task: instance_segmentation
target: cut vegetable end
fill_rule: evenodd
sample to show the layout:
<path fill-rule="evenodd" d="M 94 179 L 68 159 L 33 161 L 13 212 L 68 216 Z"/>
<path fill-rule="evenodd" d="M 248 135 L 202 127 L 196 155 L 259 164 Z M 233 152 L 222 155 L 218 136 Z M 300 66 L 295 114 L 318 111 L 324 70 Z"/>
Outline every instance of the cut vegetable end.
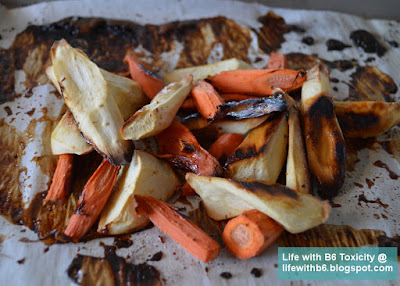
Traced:
<path fill-rule="evenodd" d="M 231 219 L 225 227 L 222 237 L 225 244 L 228 249 L 232 254 L 241 259 L 247 259 L 256 256 L 260 254 L 276 241 L 283 231 L 283 227 L 268 216 L 256 210 L 252 210 L 244 213 L 235 218 Z"/>

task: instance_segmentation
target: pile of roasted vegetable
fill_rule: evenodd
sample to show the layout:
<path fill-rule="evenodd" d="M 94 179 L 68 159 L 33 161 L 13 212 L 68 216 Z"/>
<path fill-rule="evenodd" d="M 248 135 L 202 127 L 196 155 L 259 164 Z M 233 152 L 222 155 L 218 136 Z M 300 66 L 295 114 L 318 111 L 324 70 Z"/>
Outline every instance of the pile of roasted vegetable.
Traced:
<path fill-rule="evenodd" d="M 222 235 L 226 247 L 237 257 L 244 259 L 258 255 L 275 241 L 284 229 L 292 233 L 302 232 L 325 222 L 329 217 L 331 208 L 328 201 L 322 201 L 311 194 L 311 175 L 318 183 L 318 192 L 321 198 L 328 199 L 338 194 L 345 178 L 345 137 L 370 137 L 379 135 L 400 122 L 400 104 L 377 102 L 336 102 L 332 99 L 328 71 L 320 64 L 307 71 L 288 70 L 285 55 L 272 53 L 267 69 L 254 69 L 246 63 L 235 59 L 172 71 L 162 79 L 145 67 L 141 61 L 129 54 L 125 57 L 132 79 L 111 73 L 99 68 L 82 51 L 72 48 L 64 39 L 53 44 L 51 51 L 52 65 L 47 70 L 48 77 L 63 97 L 68 109 L 52 133 L 51 140 L 52 152 L 60 157 L 45 203 L 52 201 L 66 201 L 69 195 L 75 156 L 88 153 L 94 149 L 105 158 L 84 187 L 75 211 L 69 219 L 65 235 L 78 242 L 98 220 L 98 232 L 113 234 L 131 233 L 144 227 L 151 221 L 198 259 L 209 261 L 218 257 L 220 245 L 198 227 L 165 202 L 178 190 L 183 195 L 199 195 L 212 220 L 229 220 Z M 155 141 L 157 148 L 138 151 L 134 149 L 143 139 Z M 300 89 L 302 94 L 296 101 L 289 94 Z"/>

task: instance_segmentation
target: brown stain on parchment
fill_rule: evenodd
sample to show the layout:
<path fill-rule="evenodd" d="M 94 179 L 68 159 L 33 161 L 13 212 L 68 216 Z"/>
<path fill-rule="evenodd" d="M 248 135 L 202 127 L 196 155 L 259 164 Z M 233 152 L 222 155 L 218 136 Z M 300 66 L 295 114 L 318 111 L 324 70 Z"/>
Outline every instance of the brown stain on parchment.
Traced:
<path fill-rule="evenodd" d="M 78 254 L 73 260 L 67 270 L 68 275 L 73 281 L 82 286 L 89 285 L 158 285 L 162 285 L 161 277 L 159 271 L 153 266 L 146 263 L 134 264 L 127 262 L 126 259 L 116 255 L 116 247 L 101 244 L 104 248 L 104 258 L 99 258 L 90 256 L 86 256 Z"/>
<path fill-rule="evenodd" d="M 291 234 L 285 231 L 278 240 L 277 243 L 279 247 L 353 247 L 359 247 L 369 245 L 378 245 L 378 236 L 386 236 L 386 232 L 379 230 L 363 229 L 359 230 L 347 225 L 339 225 L 323 224 L 321 225 L 299 234 Z"/>

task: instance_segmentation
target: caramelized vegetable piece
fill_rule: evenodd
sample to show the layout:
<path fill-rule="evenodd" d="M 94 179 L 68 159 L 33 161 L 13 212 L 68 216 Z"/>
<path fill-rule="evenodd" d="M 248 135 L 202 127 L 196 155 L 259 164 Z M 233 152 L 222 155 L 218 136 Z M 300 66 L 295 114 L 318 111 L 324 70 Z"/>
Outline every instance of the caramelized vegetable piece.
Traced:
<path fill-rule="evenodd" d="M 337 195 L 344 182 L 345 176 L 345 142 L 338 122 L 335 114 L 328 73 L 322 66 L 316 66 L 308 72 L 308 77 L 302 88 L 301 101 L 301 109 L 305 140 L 309 167 L 311 172 L 317 179 L 320 185 L 319 193 L 322 198 L 331 198 Z"/>
<path fill-rule="evenodd" d="M 168 163 L 158 159 L 151 155 L 143 151 L 135 150 L 130 165 L 122 167 L 116 181 L 113 191 L 104 208 L 101 214 L 97 230 L 99 232 L 110 234 L 121 234 L 139 230 L 148 224 L 148 219 L 143 216 L 136 216 L 132 211 L 133 195 L 137 194 L 144 195 L 148 195 L 164 201 L 168 199 L 179 186 L 179 180 Z"/>
<path fill-rule="evenodd" d="M 158 142 L 159 153 L 164 155 L 158 155 L 158 157 L 165 159 L 175 165 L 176 167 L 199 174 L 211 176 L 221 175 L 222 169 L 219 163 L 210 153 L 200 146 L 195 137 L 183 124 L 178 121 L 174 120 L 170 126 L 165 130 L 157 135 L 156 136 L 157 144 Z"/>
<path fill-rule="evenodd" d="M 179 244 L 187 251 L 198 259 L 207 262 L 214 260 L 218 256 L 220 249 L 219 244 L 215 241 L 196 225 L 177 212 L 170 206 L 166 203 L 152 197 L 147 196 L 135 195 L 135 199 L 137 203 L 136 211 L 139 215 L 143 214 L 151 220 L 153 224 L 157 226 L 160 230 L 170 236 L 173 240 Z"/>
<path fill-rule="evenodd" d="M 230 119 L 241 120 L 243 119 L 260 117 L 275 112 L 281 112 L 287 110 L 287 104 L 285 100 L 274 98 L 264 97 L 262 98 L 254 98 L 248 99 L 238 102 L 229 102 L 224 105 L 224 109 L 226 114 L 225 118 Z"/>
<path fill-rule="evenodd" d="M 286 165 L 286 186 L 294 190 L 304 193 L 311 193 L 311 184 L 309 170 L 304 142 L 304 139 L 302 133 L 302 129 L 298 112 L 295 104 L 293 99 L 291 99 L 293 104 L 290 110 L 288 121 L 289 136 L 288 139 L 288 153 Z"/>
<path fill-rule="evenodd" d="M 59 201 L 62 203 L 66 202 L 70 194 L 71 183 L 73 176 L 73 169 L 74 155 L 68 154 L 59 155 L 58 160 L 57 166 L 54 174 L 51 186 L 44 200 L 44 204 L 49 201 Z"/>
<path fill-rule="evenodd" d="M 215 90 L 212 85 L 208 83 L 203 80 L 198 80 L 194 85 L 191 92 L 194 103 L 197 109 L 201 115 L 209 121 L 212 121 L 221 117 L 222 117 L 223 113 L 221 108 L 225 102 Z"/>
<path fill-rule="evenodd" d="M 114 98 L 124 120 L 128 119 L 134 112 L 147 103 L 148 99 L 142 92 L 140 86 L 134 81 L 123 76 L 117 75 L 101 69 L 100 71 L 106 81 L 107 87 L 107 94 Z M 93 150 L 92 146 L 86 142 L 82 136 L 80 131 L 71 112 L 68 110 L 61 119 L 54 130 L 51 135 L 51 146 L 53 155 L 66 154 L 75 154 L 80 155 L 88 153 Z M 46 70 L 46 73 L 53 84 L 59 92 L 61 96 L 62 94 L 61 90 L 55 75 L 53 66 L 49 66 Z"/>
<path fill-rule="evenodd" d="M 125 56 L 124 61 L 128 63 L 130 72 L 132 79 L 136 81 L 141 86 L 144 93 L 148 98 L 153 99 L 164 87 L 164 83 L 161 78 L 159 78 L 157 74 L 149 70 L 145 67 L 143 63 L 129 55 L 129 54 Z"/>
<path fill-rule="evenodd" d="M 222 238 L 227 248 L 232 254 L 241 259 L 247 259 L 256 256 L 260 254 L 276 241 L 283 231 L 283 227 L 265 214 L 256 210 L 250 210 L 230 220 L 225 227 L 222 236 Z"/>
<path fill-rule="evenodd" d="M 276 69 L 274 70 L 267 69 L 263 70 L 239 70 L 222 72 L 210 78 L 212 85 L 221 93 L 241 93 L 251 95 L 261 95 L 259 96 L 271 95 L 273 88 L 280 88 L 287 92 L 300 88 L 306 79 L 306 73 L 302 71 L 297 71 L 286 69 Z"/>
<path fill-rule="evenodd" d="M 353 138 L 362 138 L 375 137 L 387 131 L 394 126 L 400 123 L 400 102 L 379 102 L 371 101 L 349 102 L 345 102 L 335 101 L 334 103 L 336 116 L 337 116 L 342 132 L 343 130 L 344 137 Z"/>
<path fill-rule="evenodd" d="M 138 140 L 156 135 L 167 128 L 173 120 L 182 103 L 192 88 L 192 75 L 187 75 L 179 82 L 173 83 L 167 86 L 158 93 L 149 104 L 146 105 L 132 115 L 125 123 L 122 128 L 122 135 L 124 139 Z"/>
<path fill-rule="evenodd" d="M 73 48 L 64 39 L 54 43 L 51 49 L 51 55 L 55 76 L 62 92 L 66 104 L 71 111 L 80 130 L 88 142 L 100 153 L 106 156 L 113 164 L 120 165 L 127 164 L 131 158 L 134 147 L 132 142 L 123 140 L 120 133 L 124 120 L 113 96 L 107 92 L 107 83 L 98 66 L 90 60 L 83 52 Z"/>
<path fill-rule="evenodd" d="M 213 143 L 209 149 L 209 153 L 215 157 L 218 160 L 225 162 L 228 157 L 233 154 L 234 150 L 240 145 L 244 138 L 244 136 L 240 134 L 234 133 L 227 133 L 222 135 Z"/>
<path fill-rule="evenodd" d="M 264 123 L 254 129 L 248 134 L 240 145 L 236 149 L 232 156 L 229 157 L 226 164 L 226 174 L 228 178 L 243 179 L 254 179 L 267 182 L 275 182 L 279 175 L 286 159 L 287 151 L 287 146 L 288 126 L 285 113 L 280 115 L 270 118 Z"/>
<path fill-rule="evenodd" d="M 298 192 L 288 188 L 282 185 L 267 183 L 255 180 L 236 180 L 224 178 L 203 176 L 196 175 L 192 173 L 187 173 L 186 176 L 187 181 L 201 197 L 207 210 L 207 214 L 212 218 L 218 220 L 226 219 L 239 210 L 246 211 L 251 209 L 255 209 L 267 215 L 282 225 L 288 231 L 292 233 L 299 233 L 316 226 L 326 221 L 329 217 L 331 208 L 328 201 L 321 201 L 311 195 Z M 225 200 L 226 203 L 220 203 Z"/>
<path fill-rule="evenodd" d="M 85 186 L 79 199 L 75 213 L 72 215 L 64 232 L 66 236 L 71 237 L 74 242 L 76 242 L 86 234 L 97 220 L 109 197 L 113 188 L 120 166 L 115 166 L 113 165 L 105 159 L 103 161 L 91 177 Z"/>
<path fill-rule="evenodd" d="M 269 56 L 269 60 L 267 66 L 268 69 L 286 69 L 288 68 L 288 64 L 286 56 L 283 54 L 272 52 Z"/>

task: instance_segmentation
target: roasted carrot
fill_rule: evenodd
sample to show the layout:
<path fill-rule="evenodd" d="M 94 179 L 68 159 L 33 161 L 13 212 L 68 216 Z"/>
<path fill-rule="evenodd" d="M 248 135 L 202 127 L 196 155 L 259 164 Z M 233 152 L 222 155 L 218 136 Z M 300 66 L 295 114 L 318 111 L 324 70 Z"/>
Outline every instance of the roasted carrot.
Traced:
<path fill-rule="evenodd" d="M 306 73 L 303 71 L 296 71 L 288 69 L 263 69 L 259 70 L 241 70 L 225 71 L 211 77 L 211 84 L 221 93 L 241 93 L 251 95 L 258 95 L 263 96 L 272 94 L 272 89 L 277 87 L 287 92 L 300 88 L 306 79 Z"/>
<path fill-rule="evenodd" d="M 222 238 L 227 248 L 232 254 L 241 259 L 247 259 L 258 255 L 268 248 L 272 243 L 276 241 L 283 231 L 283 227 L 273 219 L 261 212 L 256 210 L 250 210 L 228 221 L 228 222 L 223 231 Z"/>
<path fill-rule="evenodd" d="M 181 106 L 181 110 L 182 109 L 189 111 L 193 111 L 196 110 L 196 107 L 194 103 L 193 97 L 189 95 L 185 100 Z"/>
<path fill-rule="evenodd" d="M 288 64 L 286 56 L 283 54 L 272 52 L 269 56 L 269 60 L 267 66 L 268 69 L 286 69 L 288 68 Z"/>
<path fill-rule="evenodd" d="M 164 83 L 157 75 L 157 74 L 151 71 L 145 67 L 143 63 L 131 56 L 131 55 L 127 54 L 124 59 L 124 62 L 128 63 L 131 76 L 133 80 L 134 80 L 141 86 L 144 93 L 148 98 L 153 99 L 164 87 Z"/>
<path fill-rule="evenodd" d="M 136 210 L 139 215 L 143 214 L 150 219 L 153 224 L 157 226 L 160 230 L 168 235 L 176 242 L 192 255 L 201 260 L 207 262 L 214 260 L 218 256 L 220 249 L 220 245 L 215 241 L 200 228 L 192 222 L 176 211 L 171 206 L 164 202 L 155 198 L 149 196 L 135 195 L 136 204 L 137 202 Z"/>
<path fill-rule="evenodd" d="M 88 232 L 97 219 L 100 213 L 104 207 L 113 188 L 120 166 L 115 166 L 113 165 L 105 159 L 103 161 L 91 177 L 86 184 L 78 201 L 77 207 L 74 213 L 69 220 L 65 231 L 65 235 L 72 238 L 76 242 Z"/>
<path fill-rule="evenodd" d="M 190 130 L 177 120 L 174 120 L 170 126 L 159 134 L 155 136 L 158 144 L 159 153 L 158 157 L 165 159 L 172 163 L 177 167 L 194 173 L 200 175 L 216 176 L 222 173 L 222 169 L 217 159 L 214 158 L 208 151 L 201 147 L 196 138 L 190 131 Z"/>
<path fill-rule="evenodd" d="M 73 168 L 74 154 L 61 154 L 58 158 L 58 162 L 52 181 L 51 186 L 43 202 L 45 204 L 50 201 L 59 201 L 63 204 L 67 200 L 70 193 L 71 183 L 73 176 Z"/>
<path fill-rule="evenodd" d="M 181 195 L 184 196 L 189 196 L 196 195 L 196 193 L 194 189 L 193 189 L 186 181 L 183 186 L 181 188 Z"/>
<path fill-rule="evenodd" d="M 227 158 L 231 155 L 232 155 L 235 150 L 240 144 L 243 141 L 244 137 L 243 135 L 235 133 L 227 133 L 222 135 L 211 145 L 211 146 L 208 151 L 212 155 L 218 160 L 222 161 L 220 160 L 226 161 L 226 157 Z"/>
<path fill-rule="evenodd" d="M 203 80 L 198 80 L 194 85 L 191 91 L 194 104 L 201 115 L 209 121 L 212 121 L 222 116 L 222 112 L 221 108 L 225 102 L 224 101 L 211 84 L 208 83 Z"/>

